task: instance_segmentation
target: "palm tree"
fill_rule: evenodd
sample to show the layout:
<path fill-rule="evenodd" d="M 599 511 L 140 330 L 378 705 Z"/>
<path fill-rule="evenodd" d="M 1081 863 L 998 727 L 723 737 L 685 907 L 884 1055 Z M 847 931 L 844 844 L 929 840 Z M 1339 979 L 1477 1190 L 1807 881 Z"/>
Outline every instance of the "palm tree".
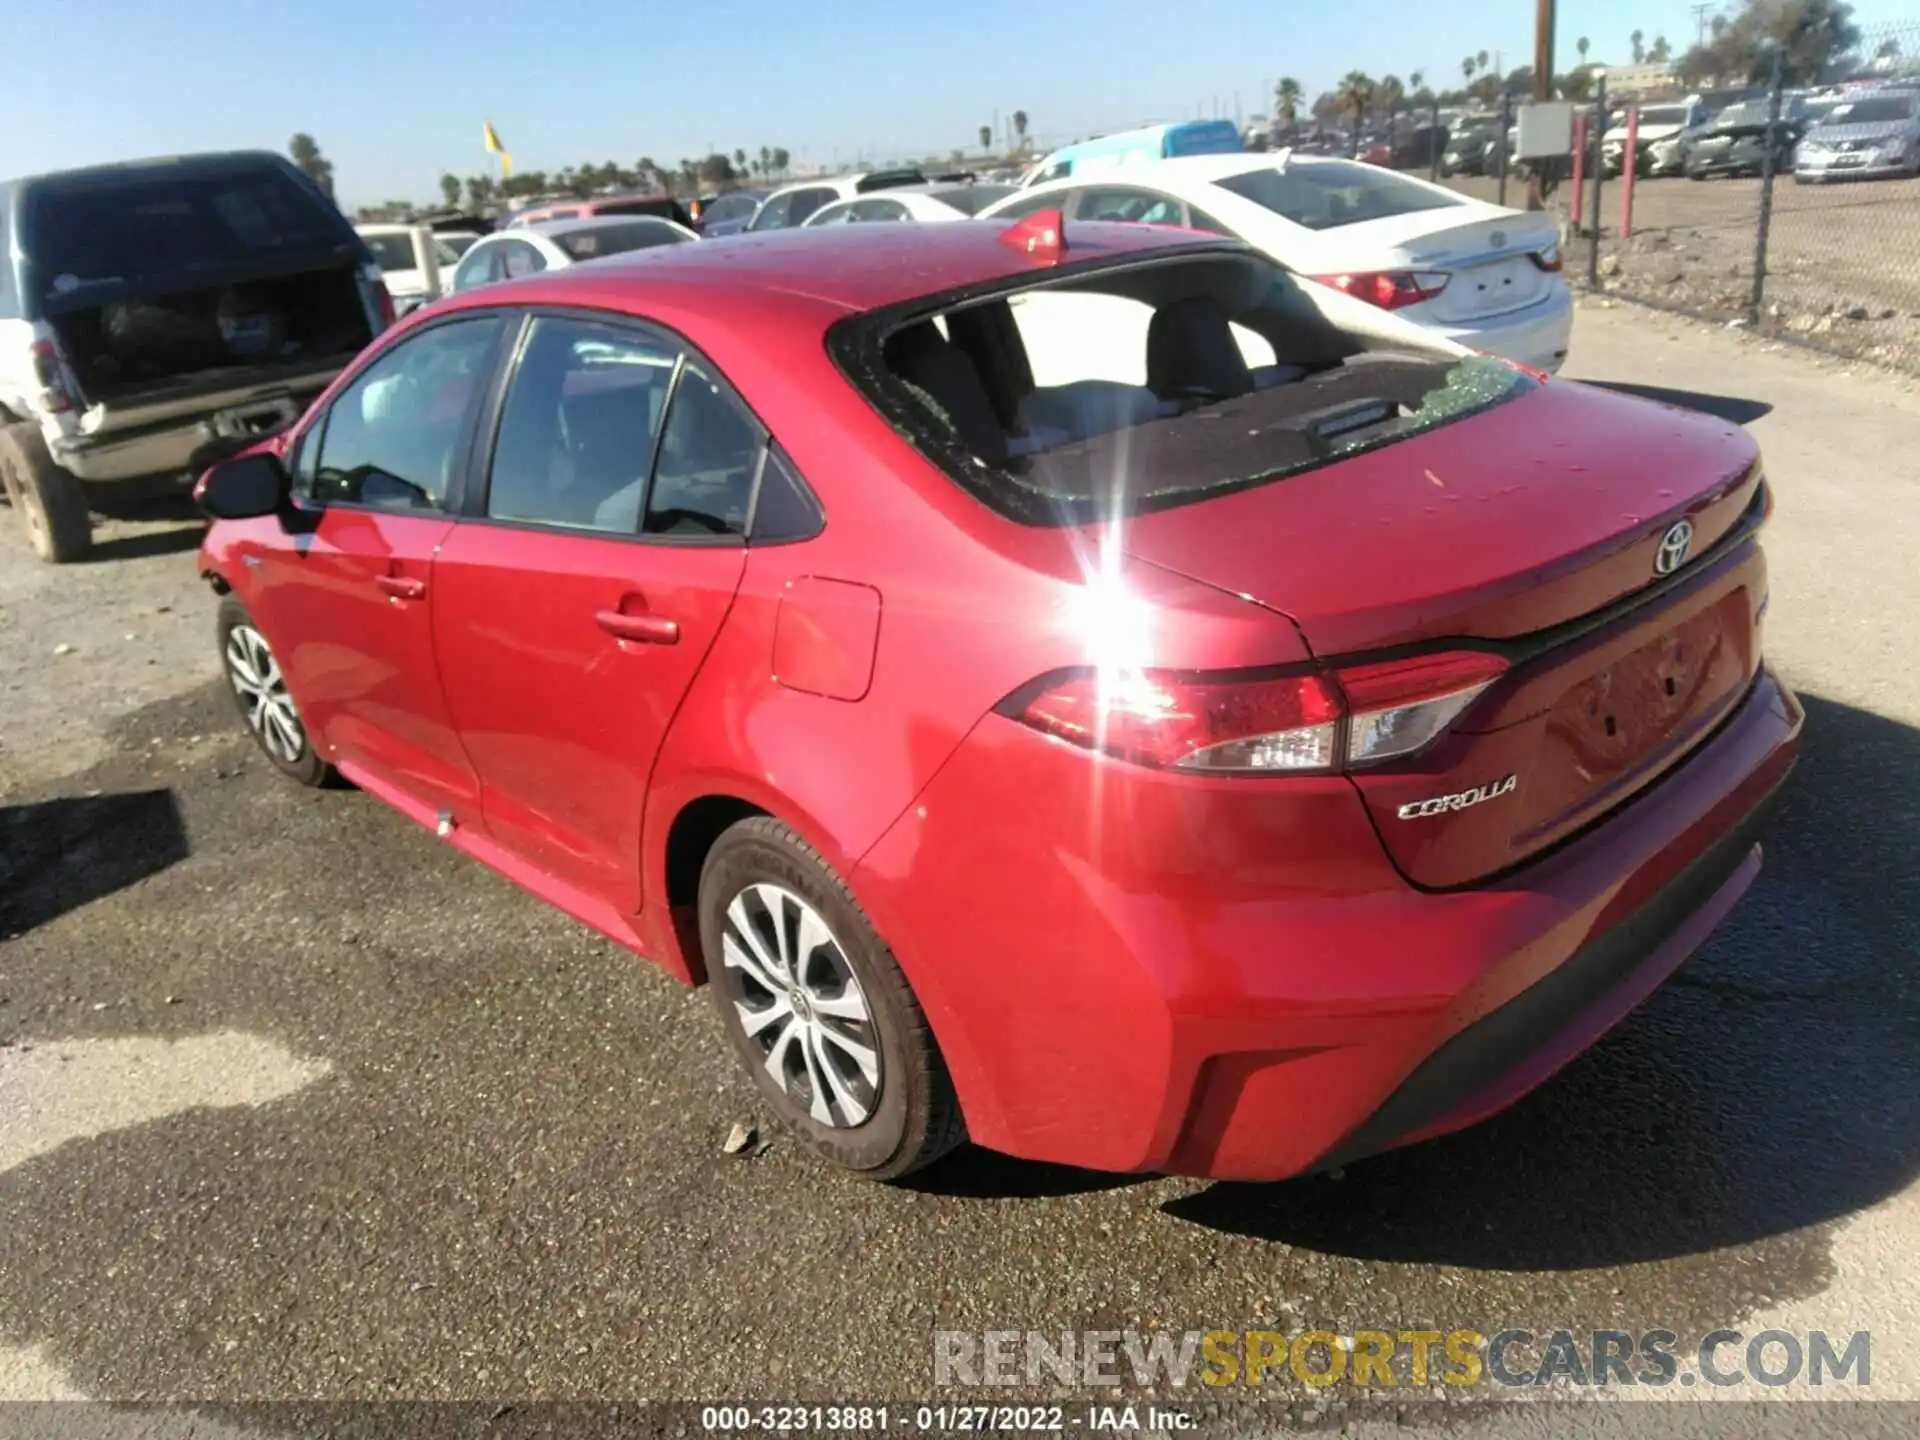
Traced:
<path fill-rule="evenodd" d="M 774 173 L 784 175 L 788 170 L 790 163 L 790 154 L 786 148 L 775 146 L 772 151 L 771 161 Z"/>
<path fill-rule="evenodd" d="M 1657 36 L 1647 54 L 1648 61 L 1655 64 L 1665 65 L 1671 61 L 1671 43 L 1663 36 Z"/>
<path fill-rule="evenodd" d="M 1282 125 L 1290 129 L 1296 125 L 1299 104 L 1303 97 L 1303 88 L 1298 80 L 1292 77 L 1284 77 L 1276 83 L 1275 100 L 1276 117 Z"/>
<path fill-rule="evenodd" d="M 1584 35 L 1576 39 L 1576 49 L 1579 55 L 1581 64 L 1584 68 L 1591 45 L 1590 39 Z"/>
<path fill-rule="evenodd" d="M 1484 49 L 1477 52 L 1476 58 L 1477 66 L 1480 71 L 1485 72 L 1489 66 L 1489 53 Z"/>
<path fill-rule="evenodd" d="M 1645 58 L 1644 39 L 1644 32 L 1636 28 L 1631 34 L 1630 39 L 1633 61 L 1637 65 L 1643 63 Z"/>
<path fill-rule="evenodd" d="M 1339 84 L 1338 94 L 1343 107 L 1352 110 L 1354 117 L 1353 154 L 1358 155 L 1360 132 L 1364 125 L 1365 115 L 1374 93 L 1374 81 L 1362 71 L 1354 70 L 1343 77 Z"/>
<path fill-rule="evenodd" d="M 992 143 L 992 128 L 987 125 L 981 125 L 978 131 L 979 144 L 983 153 L 989 151 Z"/>
<path fill-rule="evenodd" d="M 733 155 L 737 172 L 742 174 L 746 173 L 748 157 L 744 148 L 737 148 Z"/>
<path fill-rule="evenodd" d="M 1425 88 L 1425 70 L 1415 70 L 1408 76 L 1408 86 L 1411 91 L 1417 94 Z"/>
<path fill-rule="evenodd" d="M 1012 121 L 1017 138 L 1023 148 L 1026 140 L 1029 122 L 1029 117 L 1024 110 L 1017 109 L 1012 116 Z"/>
<path fill-rule="evenodd" d="M 1462 59 L 1461 66 L 1463 81 L 1470 83 L 1476 72 L 1476 58 L 1470 55 Z"/>

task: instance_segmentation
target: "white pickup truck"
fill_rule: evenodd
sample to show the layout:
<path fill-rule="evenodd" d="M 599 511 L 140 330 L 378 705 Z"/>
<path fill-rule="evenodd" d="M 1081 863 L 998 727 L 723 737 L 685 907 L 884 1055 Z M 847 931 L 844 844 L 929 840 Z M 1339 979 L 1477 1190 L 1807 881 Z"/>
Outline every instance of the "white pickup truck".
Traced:
<path fill-rule="evenodd" d="M 40 557 L 54 564 L 81 559 L 91 544 L 90 497 L 180 487 L 209 463 L 289 426 L 393 316 L 393 305 L 365 244 L 316 184 L 277 154 L 241 151 L 119 164 L 0 182 L 0 483 Z"/>

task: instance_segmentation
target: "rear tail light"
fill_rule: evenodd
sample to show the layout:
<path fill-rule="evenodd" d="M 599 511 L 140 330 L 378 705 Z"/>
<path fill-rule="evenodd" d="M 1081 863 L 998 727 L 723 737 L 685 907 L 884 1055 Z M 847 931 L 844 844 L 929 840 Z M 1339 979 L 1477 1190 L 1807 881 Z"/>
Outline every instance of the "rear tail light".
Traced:
<path fill-rule="evenodd" d="M 1217 675 L 1155 669 L 1075 672 L 1041 690 L 1011 714 L 1031 727 L 1088 749 L 1155 768 L 1214 773 L 1335 773 L 1413 755 L 1435 741 L 1506 668 L 1506 661 L 1484 652 L 1460 651 L 1280 677 Z"/>
<path fill-rule="evenodd" d="M 40 389 L 39 404 L 47 413 L 64 413 L 74 408 L 73 398 L 67 388 L 64 369 L 56 346 L 50 340 L 37 340 L 30 345 L 30 352 L 35 377 Z"/>
<path fill-rule="evenodd" d="M 374 282 L 376 302 L 381 330 L 392 326 L 397 320 L 395 301 L 383 278 Z"/>
<path fill-rule="evenodd" d="M 1560 272 L 1563 268 L 1563 262 L 1558 240 L 1543 249 L 1531 253 L 1531 259 L 1540 270 L 1548 272 Z"/>
<path fill-rule="evenodd" d="M 1445 289 L 1451 277 L 1447 272 L 1390 271 L 1386 272 L 1354 272 L 1315 276 L 1318 281 L 1388 311 L 1434 299 Z"/>

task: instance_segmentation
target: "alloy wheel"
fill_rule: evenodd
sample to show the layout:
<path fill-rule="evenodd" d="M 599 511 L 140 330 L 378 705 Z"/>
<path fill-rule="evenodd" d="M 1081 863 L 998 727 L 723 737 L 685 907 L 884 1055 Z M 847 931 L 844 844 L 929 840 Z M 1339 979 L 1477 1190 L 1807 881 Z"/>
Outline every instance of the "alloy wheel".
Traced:
<path fill-rule="evenodd" d="M 739 1022 L 773 1082 L 801 1112 L 826 1128 L 851 1128 L 864 1123 L 875 1110 L 883 1078 L 879 1035 L 871 1008 L 847 956 L 822 916 L 803 898 L 778 885 L 757 882 L 741 890 L 726 908 L 722 942 L 725 978 Z"/>
<path fill-rule="evenodd" d="M 289 765 L 299 762 L 307 747 L 304 731 L 280 669 L 264 637 L 251 625 L 236 624 L 229 630 L 224 654 L 230 680 L 240 700 L 248 724 L 270 755 Z"/>

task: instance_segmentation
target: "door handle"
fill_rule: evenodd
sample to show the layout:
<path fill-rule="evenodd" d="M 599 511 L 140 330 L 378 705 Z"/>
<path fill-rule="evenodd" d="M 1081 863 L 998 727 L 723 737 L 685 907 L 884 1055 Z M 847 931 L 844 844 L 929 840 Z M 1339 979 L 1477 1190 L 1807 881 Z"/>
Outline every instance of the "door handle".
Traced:
<path fill-rule="evenodd" d="M 376 576 L 376 584 L 385 593 L 394 599 L 417 600 L 424 599 L 426 592 L 426 583 L 421 579 L 390 575 Z"/>
<path fill-rule="evenodd" d="M 679 636 L 678 622 L 660 616 L 649 614 L 627 614 L 619 611 L 602 609 L 596 612 L 595 619 L 600 628 L 619 639 L 633 642 L 669 645 L 677 643 Z"/>

